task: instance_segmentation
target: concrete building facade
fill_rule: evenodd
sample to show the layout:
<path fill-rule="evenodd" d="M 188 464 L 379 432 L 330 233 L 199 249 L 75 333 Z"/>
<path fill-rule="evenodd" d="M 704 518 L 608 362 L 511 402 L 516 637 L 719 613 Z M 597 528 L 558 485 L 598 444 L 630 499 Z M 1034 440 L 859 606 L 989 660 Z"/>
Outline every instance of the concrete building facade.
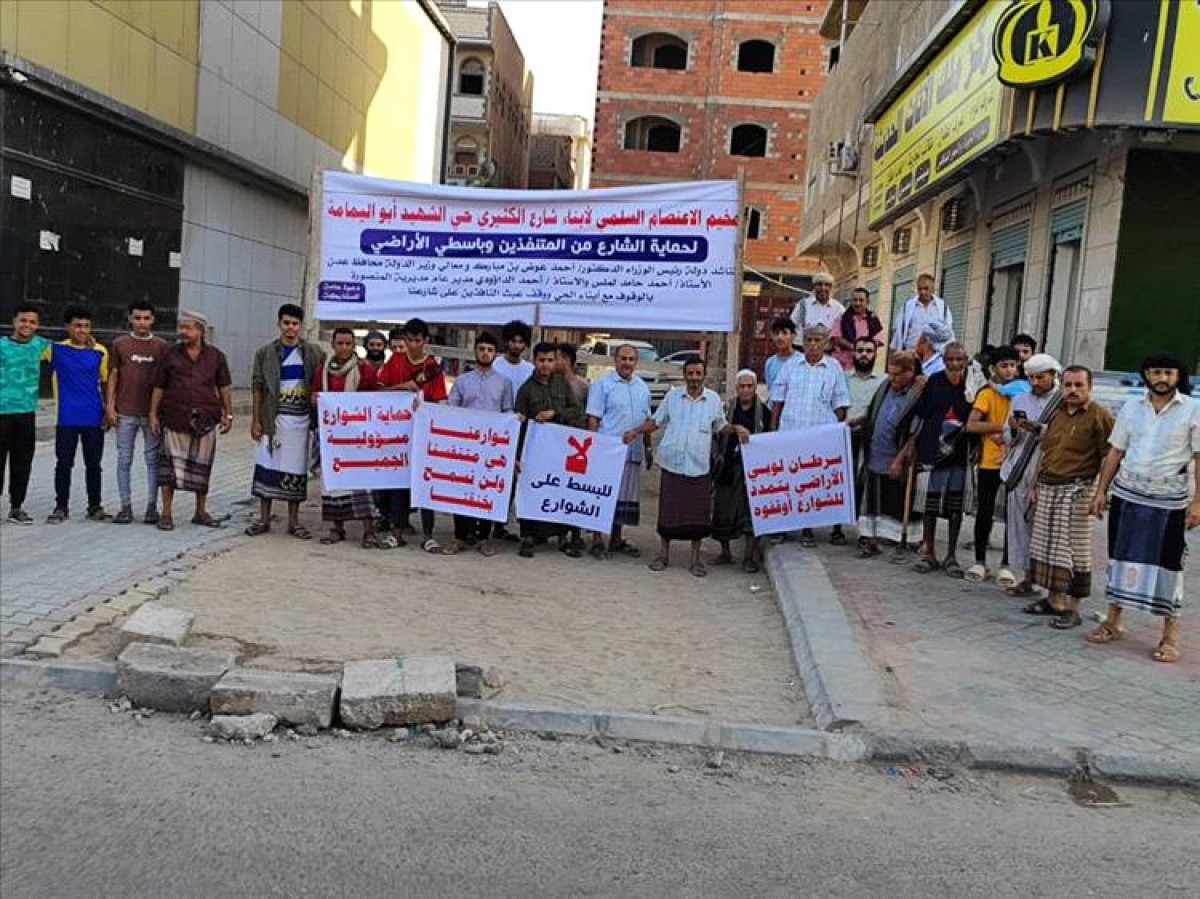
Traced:
<path fill-rule="evenodd" d="M 812 106 L 824 83 L 829 53 L 818 31 L 828 3 L 773 0 L 676 0 L 668 4 L 636 0 L 605 0 L 602 31 L 591 182 L 596 187 L 670 180 L 733 179 L 744 170 L 744 264 L 748 275 L 743 304 L 742 361 L 752 363 L 769 353 L 766 321 L 773 310 L 790 309 L 797 295 L 776 281 L 797 288 L 808 287 L 819 263 L 816 257 L 802 252 L 795 241 L 800 228 Z"/>
<path fill-rule="evenodd" d="M 590 174 L 591 137 L 589 125 L 584 117 L 575 115 L 534 113 L 530 147 L 528 185 L 529 189 L 583 189 L 587 187 Z"/>
<path fill-rule="evenodd" d="M 228 352 L 236 384 L 247 383 L 253 349 L 276 334 L 275 311 L 282 302 L 300 302 L 308 247 L 307 202 L 314 170 L 336 168 L 426 182 L 441 180 L 453 36 L 433 3 L 165 0 L 150 3 L 43 0 L 12 0 L 0 6 L 0 179 L 6 187 L 0 197 L 0 321 L 7 326 L 13 305 L 29 299 L 43 305 L 47 325 L 56 326 L 69 302 L 90 305 L 102 341 L 124 328 L 124 305 L 142 297 L 158 306 L 160 328 L 169 332 L 180 305 L 209 316 L 214 340 Z"/>
<path fill-rule="evenodd" d="M 838 296 L 866 285 L 883 320 L 895 326 L 896 310 L 913 293 L 916 274 L 930 272 L 955 317 L 955 330 L 971 351 L 1027 333 L 1058 358 L 1102 369 L 1130 370 L 1150 351 L 1172 350 L 1194 366 L 1200 353 L 1200 293 L 1186 263 L 1200 247 L 1200 221 L 1190 212 L 1200 201 L 1200 92 L 1187 92 L 1187 75 L 1197 77 L 1194 39 L 1200 38 L 1200 10 L 1194 4 L 1029 0 L 1006 4 L 931 0 L 917 4 L 854 0 L 832 6 L 821 30 L 839 57 L 815 108 L 805 180 L 807 201 L 799 244 L 836 275 Z M 1058 29 L 1055 42 L 1042 42 L 1048 28 Z"/>

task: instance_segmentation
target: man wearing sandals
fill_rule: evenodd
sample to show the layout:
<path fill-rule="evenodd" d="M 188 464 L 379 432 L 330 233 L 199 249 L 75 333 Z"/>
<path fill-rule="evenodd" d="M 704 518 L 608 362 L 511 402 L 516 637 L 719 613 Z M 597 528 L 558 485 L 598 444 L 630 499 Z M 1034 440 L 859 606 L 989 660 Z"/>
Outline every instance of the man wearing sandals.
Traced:
<path fill-rule="evenodd" d="M 376 369 L 364 360 L 360 360 L 356 352 L 356 340 L 352 329 L 341 327 L 334 330 L 332 337 L 333 354 L 326 358 L 313 379 L 310 393 L 313 409 L 317 407 L 320 392 L 369 392 L 376 388 Z M 361 545 L 365 549 L 380 548 L 374 527 L 374 508 L 370 490 L 336 490 L 322 493 L 322 520 L 330 523 L 331 531 L 319 541 L 327 545 L 339 543 L 346 539 L 345 522 L 359 520 L 363 525 Z"/>
<path fill-rule="evenodd" d="M 1103 513 L 1105 497 L 1111 485 L 1112 494 L 1108 534 L 1108 562 L 1106 591 L 1109 601 L 1107 618 L 1087 639 L 1099 645 L 1119 640 L 1123 632 L 1120 623 L 1123 609 L 1147 612 L 1163 618 L 1162 637 L 1151 658 L 1170 664 L 1179 660 L 1178 619 L 1184 593 L 1183 562 L 1186 555 L 1185 530 L 1200 526 L 1200 403 L 1191 397 L 1191 385 L 1181 360 L 1163 353 L 1146 358 L 1140 369 L 1148 391 L 1142 399 L 1128 401 L 1120 410 L 1089 512 L 1099 519 Z M 1188 467 L 1192 469 L 1192 495 L 1189 501 Z"/>
<path fill-rule="evenodd" d="M 1082 600 L 1090 594 L 1092 565 L 1091 528 L 1089 517 L 1095 486 L 1113 426 L 1113 417 L 1103 406 L 1090 401 L 1092 377 L 1090 370 L 1079 365 L 1066 367 L 1063 374 L 1061 406 L 1042 431 L 1040 458 L 1034 487 L 1028 493 L 1035 512 L 1030 550 L 1032 583 L 1048 590 L 1049 598 L 1032 603 L 1025 612 L 1052 616 L 1051 627 L 1064 630 L 1081 625 L 1079 610 Z"/>
<path fill-rule="evenodd" d="M 475 365 L 456 379 L 449 395 L 448 404 L 457 407 L 497 412 L 512 412 L 514 408 L 514 392 L 510 379 L 493 369 L 498 350 L 498 341 L 492 333 L 483 330 L 477 336 L 474 343 Z M 459 552 L 465 545 L 476 545 L 480 553 L 487 558 L 496 555 L 489 539 L 492 529 L 491 520 L 456 513 L 453 517 L 455 538 L 447 553 L 452 554 Z"/>
<path fill-rule="evenodd" d="M 628 453 L 619 489 L 612 529 L 606 550 L 604 534 L 594 534 L 590 555 L 601 560 L 613 553 L 622 553 L 634 557 L 641 555 L 637 548 L 623 538 L 623 527 L 637 527 L 640 522 L 641 467 L 644 461 L 648 469 L 653 460 L 650 435 L 644 433 L 639 440 L 631 431 L 651 417 L 651 398 L 648 386 L 635 372 L 638 360 L 637 350 L 632 345 L 624 344 L 616 347 L 615 368 L 597 379 L 589 392 L 586 410 L 588 429 L 600 433 L 621 435 L 628 447 Z"/>
<path fill-rule="evenodd" d="M 159 438 L 158 485 L 161 490 L 161 509 L 157 526 L 159 530 L 173 531 L 173 503 L 176 490 L 195 493 L 194 524 L 216 528 L 222 525 L 205 510 L 218 434 L 228 434 L 233 423 L 230 373 L 224 353 L 204 340 L 208 320 L 198 313 L 181 309 L 178 318 L 179 342 L 169 348 L 158 365 L 148 415 L 151 432 Z"/>
<path fill-rule="evenodd" d="M 302 339 L 303 309 L 291 303 L 280 306 L 277 315 L 280 337 L 256 351 L 251 378 L 253 404 L 251 435 L 256 444 L 254 473 L 251 494 L 260 500 L 259 518 L 245 530 L 249 536 L 269 533 L 273 500 L 287 503 L 287 533 L 296 539 L 311 540 L 311 533 L 299 521 L 300 504 L 307 498 L 311 424 L 310 386 L 325 357 L 320 348 Z"/>
<path fill-rule="evenodd" d="M 795 356 L 784 365 L 769 388 L 769 400 L 772 410 L 772 429 L 785 431 L 844 421 L 850 404 L 850 396 L 845 374 L 836 359 L 826 354 L 830 333 L 823 325 L 809 325 L 802 330 L 803 354 Z M 844 545 L 846 540 L 841 524 L 832 528 L 831 541 L 832 545 Z M 801 532 L 800 545 L 811 548 L 816 545 L 812 530 L 804 527 Z"/>

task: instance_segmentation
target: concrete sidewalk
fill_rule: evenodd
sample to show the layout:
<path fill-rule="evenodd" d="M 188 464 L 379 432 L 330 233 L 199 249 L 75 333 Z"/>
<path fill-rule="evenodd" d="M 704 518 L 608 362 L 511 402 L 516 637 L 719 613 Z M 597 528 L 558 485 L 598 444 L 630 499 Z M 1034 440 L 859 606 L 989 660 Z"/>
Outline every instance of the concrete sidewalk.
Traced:
<path fill-rule="evenodd" d="M 771 548 L 769 565 L 815 716 L 822 727 L 862 729 L 873 741 L 880 755 L 960 750 L 977 761 L 1028 768 L 1069 770 L 1082 753 L 1096 767 L 1141 778 L 1200 781 L 1200 624 L 1195 616 L 1182 618 L 1180 663 L 1160 664 L 1150 658 L 1162 625 L 1146 616 L 1127 615 L 1125 639 L 1104 647 L 1085 642 L 1094 622 L 1064 633 L 1047 627 L 1047 619 L 1022 614 L 1023 601 L 1009 597 L 992 582 L 977 586 L 936 573 L 921 575 L 880 558 L 859 560 L 851 548 L 803 550 L 790 543 Z M 1096 594 L 1083 611 L 1103 610 L 1103 559 L 1098 560 Z"/>

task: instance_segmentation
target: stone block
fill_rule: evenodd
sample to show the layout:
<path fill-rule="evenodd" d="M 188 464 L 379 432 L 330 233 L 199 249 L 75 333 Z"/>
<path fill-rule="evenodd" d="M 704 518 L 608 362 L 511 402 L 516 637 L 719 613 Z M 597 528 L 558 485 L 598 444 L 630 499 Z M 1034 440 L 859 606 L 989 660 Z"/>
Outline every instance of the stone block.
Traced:
<path fill-rule="evenodd" d="M 179 712 L 208 709 L 211 688 L 235 664 L 236 656 L 231 652 L 181 648 L 148 643 L 131 643 L 117 659 L 117 689 L 136 705 L 164 711 Z"/>
<path fill-rule="evenodd" d="M 333 676 L 243 668 L 235 668 L 224 675 L 213 688 L 210 701 L 214 715 L 243 715 L 253 713 L 268 713 L 275 716 L 279 722 L 293 726 L 310 725 L 320 728 L 327 728 L 331 725 L 338 680 Z"/>
<path fill-rule="evenodd" d="M 262 739 L 272 732 L 278 722 L 275 716 L 267 713 L 255 713 L 246 715 L 214 715 L 208 726 L 208 731 L 211 736 L 225 740 L 249 740 Z"/>
<path fill-rule="evenodd" d="M 79 637 L 63 637 L 52 635 L 43 637 L 25 650 L 26 654 L 34 658 L 59 658 L 71 646 L 77 641 Z"/>
<path fill-rule="evenodd" d="M 484 680 L 484 670 L 479 666 L 464 664 L 459 663 L 455 667 L 457 694 L 460 697 L 480 699 L 483 695 Z"/>
<path fill-rule="evenodd" d="M 411 657 L 403 659 L 369 660 L 345 663 L 339 708 L 342 721 L 348 726 L 364 729 L 448 721 L 456 715 L 456 679 L 454 661 L 446 657 Z"/>
<path fill-rule="evenodd" d="M 195 617 L 193 613 L 153 603 L 147 603 L 138 608 L 129 618 L 119 632 L 120 644 L 122 648 L 134 642 L 140 642 L 174 646 L 180 646 L 188 635 Z"/>

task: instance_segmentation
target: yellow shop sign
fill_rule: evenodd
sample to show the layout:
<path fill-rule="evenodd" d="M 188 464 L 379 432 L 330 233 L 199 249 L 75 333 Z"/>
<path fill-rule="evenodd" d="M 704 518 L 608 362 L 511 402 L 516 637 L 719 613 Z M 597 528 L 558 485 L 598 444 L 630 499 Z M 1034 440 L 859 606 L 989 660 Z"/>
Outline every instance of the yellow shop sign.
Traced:
<path fill-rule="evenodd" d="M 1052 83 L 1090 67 L 1095 58 L 1095 47 L 1108 25 L 1110 10 L 1109 0 L 1014 0 L 998 19 L 993 36 L 993 54 L 999 65 L 998 78 L 1006 85 L 1018 88 L 1032 88 Z"/>

